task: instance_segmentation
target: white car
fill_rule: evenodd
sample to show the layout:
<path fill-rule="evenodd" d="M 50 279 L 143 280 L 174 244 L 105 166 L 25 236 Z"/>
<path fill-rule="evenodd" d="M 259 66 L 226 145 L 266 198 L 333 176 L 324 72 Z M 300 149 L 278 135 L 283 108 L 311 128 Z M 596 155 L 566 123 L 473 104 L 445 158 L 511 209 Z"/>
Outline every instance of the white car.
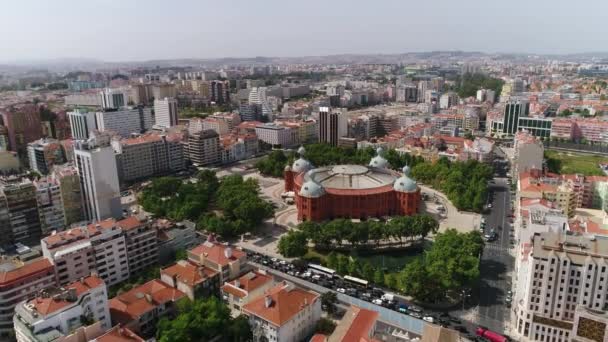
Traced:
<path fill-rule="evenodd" d="M 487 206 L 488 208 L 492 208 L 492 204 L 490 202 Z"/>
<path fill-rule="evenodd" d="M 340 293 L 345 294 L 346 290 L 343 288 L 338 288 L 337 287 L 336 292 Z"/>
<path fill-rule="evenodd" d="M 432 323 L 434 322 L 434 318 L 430 316 L 426 316 L 422 318 L 423 320 L 427 322 Z"/>
<path fill-rule="evenodd" d="M 377 299 L 373 299 L 372 302 L 374 304 L 378 305 L 382 305 L 383 303 L 384 302 L 380 299 L 376 298 Z"/>

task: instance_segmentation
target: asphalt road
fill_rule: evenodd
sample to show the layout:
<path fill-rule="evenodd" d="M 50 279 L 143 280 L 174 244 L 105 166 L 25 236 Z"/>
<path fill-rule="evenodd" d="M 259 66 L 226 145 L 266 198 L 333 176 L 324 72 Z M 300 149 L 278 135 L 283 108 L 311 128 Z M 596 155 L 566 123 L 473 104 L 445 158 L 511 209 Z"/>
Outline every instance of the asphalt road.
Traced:
<path fill-rule="evenodd" d="M 492 210 L 485 216 L 486 222 L 486 233 L 493 229 L 499 235 L 497 240 L 486 244 L 481 258 L 480 269 L 481 276 L 478 308 L 477 309 L 477 319 L 480 324 L 498 332 L 504 332 L 509 319 L 508 308 L 505 304 L 506 293 L 511 289 L 511 274 L 514 264 L 514 258 L 508 253 L 511 247 L 512 225 L 508 216 L 511 212 L 511 190 L 506 178 L 495 178 L 493 183 L 489 187 L 493 193 Z"/>

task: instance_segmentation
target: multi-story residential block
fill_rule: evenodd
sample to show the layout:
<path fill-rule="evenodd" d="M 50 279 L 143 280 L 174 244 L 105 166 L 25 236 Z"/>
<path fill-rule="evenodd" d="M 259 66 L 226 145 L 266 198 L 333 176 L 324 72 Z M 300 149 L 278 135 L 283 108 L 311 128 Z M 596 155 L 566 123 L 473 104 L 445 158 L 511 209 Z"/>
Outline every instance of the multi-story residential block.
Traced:
<path fill-rule="evenodd" d="M 143 342 L 147 342 L 145 340 L 130 330 L 131 329 L 121 327 L 120 325 L 116 325 L 111 329 L 99 336 L 95 338 L 90 340 L 90 342 Z M 83 341 L 75 341 L 78 342 L 88 342 L 88 340 Z"/>
<path fill-rule="evenodd" d="M 23 163 L 27 160 L 27 144 L 43 137 L 39 108 L 35 105 L 26 104 L 12 107 L 4 109 L 0 109 L 0 114 L 2 117 L 2 121 L 8 132 L 9 150 L 17 152 Z"/>
<path fill-rule="evenodd" d="M 216 132 L 220 135 L 224 135 L 229 133 L 229 126 L 227 121 L 218 119 L 217 118 L 209 117 L 211 118 L 206 118 L 202 120 L 202 129 L 205 130 L 212 130 Z"/>
<path fill-rule="evenodd" d="M 64 229 L 66 225 L 65 214 L 63 203 L 61 196 L 61 188 L 57 181 L 49 177 L 34 181 L 34 185 L 36 188 L 36 196 L 41 225 L 42 235 L 45 236 L 49 234 L 53 231 L 59 231 Z"/>
<path fill-rule="evenodd" d="M 128 105 L 129 97 L 129 92 L 127 89 L 117 88 L 106 88 L 100 92 L 99 95 L 101 98 L 101 105 L 103 109 L 116 109 L 124 107 Z"/>
<path fill-rule="evenodd" d="M 229 132 L 232 132 L 241 121 L 240 117 L 238 113 L 230 112 L 216 112 L 218 113 L 214 113 L 211 117 L 212 118 L 226 122 L 228 129 Z"/>
<path fill-rule="evenodd" d="M 606 309 L 607 297 L 606 279 L 608 279 L 608 244 L 605 239 L 581 235 L 545 232 L 533 236 L 533 240 L 521 251 L 517 276 L 517 285 L 512 312 L 515 332 L 520 340 L 549 341 L 570 341 L 581 332 L 580 325 L 583 321 L 575 318 L 581 316 L 580 311 L 590 310 L 600 312 Z"/>
<path fill-rule="evenodd" d="M 158 99 L 154 101 L 155 121 L 157 126 L 169 128 L 178 125 L 178 104 L 176 98 L 165 98 L 163 99 Z"/>
<path fill-rule="evenodd" d="M 60 167 L 55 167 L 50 177 L 59 187 L 60 195 L 62 203 L 63 213 L 65 221 L 65 225 L 68 226 L 72 224 L 83 220 L 83 215 L 82 190 L 80 184 L 80 179 L 77 170 L 74 166 L 64 166 Z"/>
<path fill-rule="evenodd" d="M 206 298 L 209 296 L 219 294 L 219 272 L 204 266 L 197 265 L 187 260 L 181 260 L 173 265 L 161 270 L 160 280 L 174 288 L 184 293 L 189 299 L 193 300 L 196 298 Z"/>
<path fill-rule="evenodd" d="M 477 91 L 476 96 L 477 101 L 482 102 L 487 102 L 494 103 L 495 101 L 496 96 L 495 91 L 487 89 L 481 89 Z"/>
<path fill-rule="evenodd" d="M 351 305 L 346 312 L 336 327 L 332 334 L 328 336 L 318 333 L 314 335 L 310 342 L 346 342 L 350 341 L 369 342 L 379 341 L 374 336 L 376 330 L 379 313 L 375 311 L 365 309 Z M 439 340 L 445 339 L 449 341 L 453 340 L 444 334 L 442 334 Z M 434 334 L 434 336 L 439 336 L 439 334 Z"/>
<path fill-rule="evenodd" d="M 49 174 L 54 165 L 59 165 L 65 163 L 66 161 L 61 144 L 56 139 L 42 139 L 29 143 L 27 147 L 29 164 L 31 169 L 38 172 L 43 175 Z"/>
<path fill-rule="evenodd" d="M 203 130 L 189 135 L 188 140 L 188 155 L 193 164 L 200 166 L 212 165 L 220 163 L 220 149 L 219 134 L 212 130 Z"/>
<path fill-rule="evenodd" d="M 36 188 L 30 180 L 26 179 L 22 179 L 11 182 L 0 182 L 0 238 L 1 244 L 7 244 L 22 243 L 28 245 L 33 245 L 38 244 L 42 233 L 42 228 L 36 194 Z"/>
<path fill-rule="evenodd" d="M 164 83 L 162 84 L 152 84 L 151 86 L 151 90 L 152 98 L 156 99 L 171 98 L 175 98 L 177 94 L 175 93 L 177 92 L 174 84 Z"/>
<path fill-rule="evenodd" d="M 200 243 L 194 223 L 186 221 L 187 222 L 174 223 L 171 221 L 164 219 L 159 219 L 151 223 L 152 225 L 157 231 L 158 240 L 159 262 L 162 264 L 175 260 L 175 254 L 179 251 L 188 250 L 195 247 Z"/>
<path fill-rule="evenodd" d="M 99 131 L 107 131 L 115 133 L 123 137 L 130 137 L 133 133 L 138 134 L 143 133 L 151 129 L 154 124 L 154 117 L 152 114 L 152 109 L 147 107 L 139 106 L 139 107 L 116 109 L 118 110 L 108 110 L 95 113 L 96 117 L 96 124 Z"/>
<path fill-rule="evenodd" d="M 112 141 L 112 145 L 116 154 L 116 160 L 119 179 L 121 183 L 127 183 L 152 177 L 178 172 L 185 169 L 186 165 L 186 159 L 184 151 L 184 146 L 181 133 L 158 133 L 149 133 L 136 137 L 125 139 L 116 139 Z"/>
<path fill-rule="evenodd" d="M 542 167 L 542 161 L 544 157 L 544 147 L 540 140 L 529 133 L 525 131 L 520 131 L 515 134 L 513 148 L 514 146 L 514 154 L 511 162 L 513 166 L 513 174 L 517 177 L 520 173 L 529 171 L 534 168 L 538 169 L 538 168 Z"/>
<path fill-rule="evenodd" d="M 53 265 L 47 259 L 41 258 L 24 262 L 18 259 L 2 256 L 0 260 L 0 339 L 9 341 L 14 334 L 14 328 L 13 317 L 16 305 L 25 300 L 35 297 L 38 291 L 57 284 Z"/>
<path fill-rule="evenodd" d="M 274 147 L 278 147 L 287 148 L 297 146 L 299 142 L 298 140 L 299 136 L 298 131 L 295 129 L 274 123 L 264 123 L 256 127 L 256 134 L 259 140 L 264 142 Z"/>
<path fill-rule="evenodd" d="M 64 97 L 64 105 L 71 107 L 102 107 L 102 98 L 98 92 L 94 92 L 92 93 L 87 93 L 71 94 Z"/>
<path fill-rule="evenodd" d="M 136 287 L 111 299 L 109 304 L 110 308 L 110 314 L 114 325 L 119 324 L 123 327 L 143 336 L 152 336 L 156 331 L 158 322 L 160 318 L 173 314 L 175 311 L 175 302 L 187 296 L 184 293 L 159 280 L 155 279 L 144 284 Z"/>
<path fill-rule="evenodd" d="M 347 136 L 348 132 L 348 126 L 346 114 L 342 111 L 338 111 L 327 107 L 319 107 L 319 135 L 319 141 L 322 142 L 328 143 L 334 146 L 337 146 L 339 138 Z"/>
<path fill-rule="evenodd" d="M 137 274 L 145 270 L 151 266 L 158 263 L 158 248 L 157 231 L 148 220 L 141 220 L 135 216 L 131 216 L 117 222 L 116 225 L 121 228 L 124 234 L 127 252 L 127 256 L 130 274 Z"/>
<path fill-rule="evenodd" d="M 77 109 L 71 112 L 68 112 L 68 117 L 70 122 L 70 126 L 73 139 L 80 140 L 85 140 L 90 138 L 90 132 L 97 129 L 97 125 L 96 116 L 95 112 L 90 112 L 82 110 Z"/>
<path fill-rule="evenodd" d="M 126 280 L 130 276 L 125 236 L 122 230 L 115 220 L 110 219 L 74 228 L 56 233 L 41 240 L 42 252 L 44 257 L 48 259 L 55 266 L 58 282 L 62 284 L 67 284 L 95 272 L 101 277 L 108 286 L 116 284 Z"/>
<path fill-rule="evenodd" d="M 256 135 L 226 135 L 221 137 L 221 163 L 224 164 L 250 158 L 256 155 L 258 151 L 258 140 Z"/>
<path fill-rule="evenodd" d="M 122 216 L 119 187 L 118 171 L 116 163 L 116 158 L 107 135 L 101 134 L 94 135 L 89 139 L 85 141 L 76 141 L 74 154 L 82 191 L 84 208 L 84 215 L 87 220 L 95 220 L 99 221 L 111 217 L 118 218 Z"/>
<path fill-rule="evenodd" d="M 440 109 L 447 109 L 454 106 L 458 104 L 459 100 L 458 94 L 454 92 L 448 92 L 443 94 L 442 94 L 439 99 L 439 105 Z"/>
<path fill-rule="evenodd" d="M 221 289 L 222 298 L 226 301 L 231 310 L 242 313 L 243 306 L 249 303 L 250 301 L 260 297 L 275 285 L 275 283 L 272 276 L 268 274 L 263 270 L 255 270 L 249 272 L 242 276 L 230 282 L 225 282 Z"/>
<path fill-rule="evenodd" d="M 317 322 L 321 316 L 321 301 L 318 293 L 301 289 L 289 283 L 284 282 L 278 284 L 263 295 L 252 300 L 243 307 L 243 312 L 249 317 L 249 321 L 252 328 L 254 339 L 258 341 L 262 339 L 280 342 L 301 340 L 313 333 Z"/>
<path fill-rule="evenodd" d="M 240 250 L 234 248 L 210 241 L 206 241 L 193 249 L 188 251 L 188 259 L 192 262 L 197 265 L 205 266 L 220 273 L 220 283 L 222 284 L 241 275 L 247 269 L 246 260 L 246 253 Z"/>
<path fill-rule="evenodd" d="M 111 325 L 106 286 L 101 278 L 94 276 L 90 276 L 60 288 L 48 288 L 39 292 L 37 297 L 20 303 L 15 307 L 14 324 L 16 338 L 18 342 L 34 342 L 60 339 L 70 334 L 75 330 L 84 326 L 83 318 L 90 321 L 99 321 L 103 330 L 111 329 Z"/>

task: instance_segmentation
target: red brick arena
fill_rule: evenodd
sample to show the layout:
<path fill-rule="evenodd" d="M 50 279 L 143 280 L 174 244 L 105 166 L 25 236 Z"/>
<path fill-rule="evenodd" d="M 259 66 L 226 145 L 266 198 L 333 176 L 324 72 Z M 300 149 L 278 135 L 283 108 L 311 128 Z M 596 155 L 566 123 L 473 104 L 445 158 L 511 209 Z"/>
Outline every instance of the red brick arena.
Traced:
<path fill-rule="evenodd" d="M 409 177 L 409 166 L 403 167 L 403 175 L 388 169 L 388 163 L 382 156 L 382 150 L 378 148 L 378 154 L 370 162 L 368 166 L 356 165 L 338 165 L 319 168 L 314 168 L 307 160 L 303 159 L 304 150 L 302 146 L 298 151 L 300 158 L 294 162 L 292 166 L 287 166 L 284 173 L 286 191 L 294 191 L 299 221 L 311 220 L 320 221 L 338 218 L 349 218 L 362 219 L 370 217 L 376 217 L 400 215 L 413 215 L 419 212 L 421 199 L 421 192 L 415 181 Z"/>

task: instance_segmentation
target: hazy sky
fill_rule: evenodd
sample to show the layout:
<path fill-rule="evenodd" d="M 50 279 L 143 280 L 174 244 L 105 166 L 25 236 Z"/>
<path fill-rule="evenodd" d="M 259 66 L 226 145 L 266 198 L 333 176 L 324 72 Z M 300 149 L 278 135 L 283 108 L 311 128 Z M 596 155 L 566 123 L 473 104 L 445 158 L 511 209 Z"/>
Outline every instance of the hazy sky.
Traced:
<path fill-rule="evenodd" d="M 437 50 L 473 50 L 491 52 L 516 52 L 555 53 L 608 51 L 608 1 L 604 0 L 301 0 L 56 0 L 2 0 L 0 7 L 0 61 L 82 57 L 113 61 L 124 61 L 189 57 L 196 58 L 269 56 L 303 56 L 348 53 L 390 53 Z"/>

